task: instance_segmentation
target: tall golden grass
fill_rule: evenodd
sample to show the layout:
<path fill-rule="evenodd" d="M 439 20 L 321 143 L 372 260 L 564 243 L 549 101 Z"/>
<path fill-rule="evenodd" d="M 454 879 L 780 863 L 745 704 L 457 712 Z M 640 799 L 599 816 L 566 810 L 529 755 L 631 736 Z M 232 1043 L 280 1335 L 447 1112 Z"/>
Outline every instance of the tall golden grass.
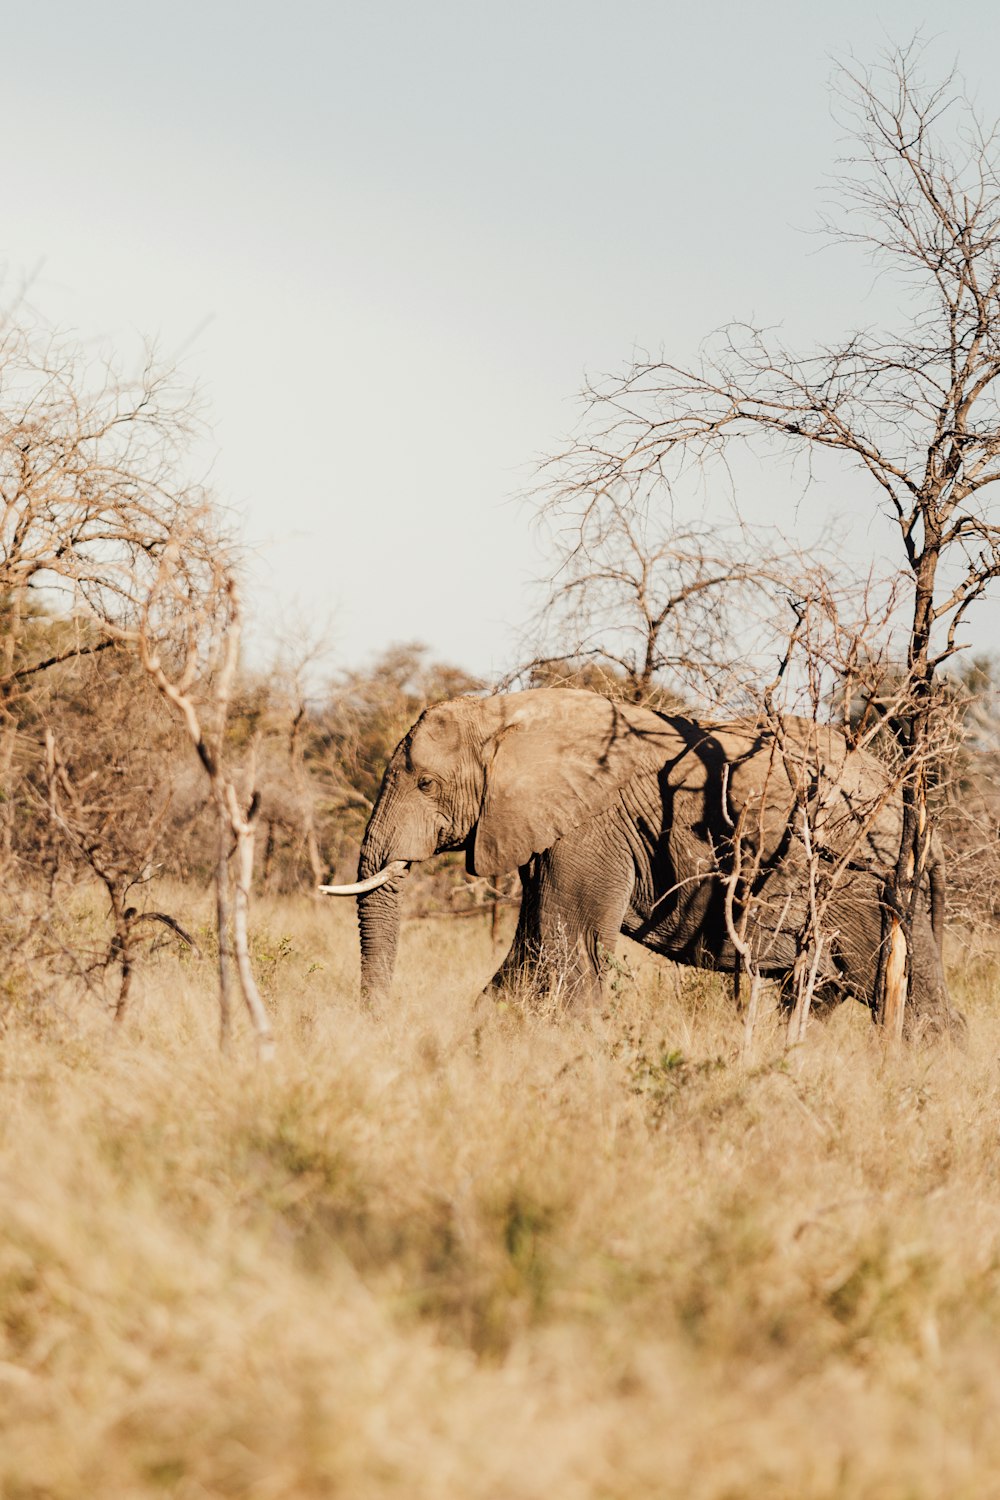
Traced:
<path fill-rule="evenodd" d="M 300 900 L 264 902 L 256 909 L 256 959 L 279 1037 L 277 1061 L 260 1069 L 245 1034 L 228 1060 L 218 1057 L 211 965 L 164 950 L 146 964 L 128 1020 L 117 1029 L 67 987 L 42 1011 L 10 1005 L 0 1046 L 0 1496 L 7 1500 L 89 1497 L 405 1497 L 450 1500 L 820 1497 L 1000 1496 L 1000 1019 L 994 1005 L 997 965 L 956 953 L 952 985 L 971 1022 L 969 1047 L 884 1054 L 858 1006 L 811 1028 L 796 1069 L 783 1060 L 777 1021 L 762 1026 L 754 1067 L 738 1066 L 739 1028 L 726 983 L 628 951 L 600 1018 L 472 1003 L 496 959 L 479 923 L 418 922 L 405 927 L 396 1004 L 381 1021 L 359 1011 L 353 912 Z M 176 896 L 171 909 L 195 925 L 200 911 Z"/>

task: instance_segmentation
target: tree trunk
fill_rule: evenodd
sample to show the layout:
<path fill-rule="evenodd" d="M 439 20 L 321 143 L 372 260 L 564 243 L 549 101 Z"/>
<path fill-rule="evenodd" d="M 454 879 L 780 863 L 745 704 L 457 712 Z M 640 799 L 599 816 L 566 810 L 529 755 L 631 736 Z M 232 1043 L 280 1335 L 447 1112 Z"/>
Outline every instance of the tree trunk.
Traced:
<path fill-rule="evenodd" d="M 231 970 L 233 957 L 230 934 L 231 916 L 231 901 L 229 885 L 229 846 L 233 835 L 222 802 L 217 804 L 217 851 L 215 881 L 220 1013 L 220 1049 L 225 1052 L 229 1046 L 232 1011 L 232 987 Z"/>
<path fill-rule="evenodd" d="M 255 833 L 254 822 L 256 795 L 248 812 L 236 828 L 236 885 L 233 906 L 233 944 L 240 984 L 257 1040 L 259 1055 L 262 1061 L 270 1061 L 274 1054 L 274 1042 L 270 1023 L 253 972 L 249 949 L 248 914 L 253 874 Z"/>
<path fill-rule="evenodd" d="M 892 1038 L 902 1037 L 912 969 L 912 931 L 926 860 L 930 833 L 927 811 L 927 762 L 930 749 L 934 664 L 930 656 L 930 640 L 934 617 L 934 594 L 939 556 L 937 539 L 925 510 L 924 517 L 926 545 L 916 561 L 914 611 L 908 654 L 911 706 L 903 749 L 906 772 L 902 787 L 903 818 L 896 867 L 886 885 L 881 953 L 876 983 L 876 1017 Z"/>

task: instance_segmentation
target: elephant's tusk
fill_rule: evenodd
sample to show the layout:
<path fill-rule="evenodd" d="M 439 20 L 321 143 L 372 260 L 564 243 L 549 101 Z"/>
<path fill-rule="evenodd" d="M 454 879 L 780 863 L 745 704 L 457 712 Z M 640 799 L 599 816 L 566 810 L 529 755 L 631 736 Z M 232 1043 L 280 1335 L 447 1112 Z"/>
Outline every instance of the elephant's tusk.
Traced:
<path fill-rule="evenodd" d="M 317 888 L 320 893 L 337 896 L 355 896 L 365 894 L 378 888 L 395 876 L 406 872 L 409 867 L 408 861 L 396 860 L 391 862 L 380 871 L 366 879 L 345 885 L 321 885 Z"/>

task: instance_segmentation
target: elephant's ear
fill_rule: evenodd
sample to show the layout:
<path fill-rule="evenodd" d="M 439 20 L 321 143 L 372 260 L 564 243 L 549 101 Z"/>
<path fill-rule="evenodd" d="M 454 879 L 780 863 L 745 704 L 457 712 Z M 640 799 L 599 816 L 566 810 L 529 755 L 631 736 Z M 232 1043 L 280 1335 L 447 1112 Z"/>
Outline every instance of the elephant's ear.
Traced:
<path fill-rule="evenodd" d="M 502 705 L 501 724 L 484 748 L 485 791 L 473 848 L 473 866 L 476 874 L 495 875 L 517 868 L 614 802 L 619 790 L 644 766 L 659 767 L 683 748 L 669 722 L 646 710 L 615 704 L 589 691 L 566 689 L 536 689 L 494 700 Z"/>

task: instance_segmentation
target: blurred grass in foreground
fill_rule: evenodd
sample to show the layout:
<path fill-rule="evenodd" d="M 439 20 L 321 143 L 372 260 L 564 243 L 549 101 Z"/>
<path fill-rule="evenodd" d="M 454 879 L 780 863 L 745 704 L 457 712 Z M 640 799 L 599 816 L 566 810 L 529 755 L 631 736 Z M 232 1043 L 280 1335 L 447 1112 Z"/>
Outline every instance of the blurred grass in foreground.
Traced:
<path fill-rule="evenodd" d="M 601 1018 L 573 1018 L 473 1002 L 495 963 L 484 921 L 404 926 L 396 1005 L 381 1022 L 361 1014 L 355 998 L 357 947 L 353 910 L 288 898 L 257 906 L 254 955 L 280 1039 L 276 1064 L 260 1071 L 244 1030 L 228 1063 L 217 1056 L 212 966 L 165 948 L 143 965 L 130 1018 L 117 1032 L 67 988 L 42 1014 L 9 1005 L 0 1053 L 0 1495 L 5 1500 L 106 1496 L 400 1497 L 739 1500 L 762 1497 L 981 1497 L 1000 1493 L 1000 1084 L 996 962 L 961 955 L 951 983 L 971 1022 L 969 1050 L 911 1051 L 887 1060 L 859 1006 L 811 1027 L 798 1071 L 786 1068 L 776 1020 L 762 1025 L 753 1069 L 737 1066 L 740 1026 L 724 979 L 672 968 L 629 946 Z M 196 927 L 206 914 L 175 891 L 172 907 Z"/>

